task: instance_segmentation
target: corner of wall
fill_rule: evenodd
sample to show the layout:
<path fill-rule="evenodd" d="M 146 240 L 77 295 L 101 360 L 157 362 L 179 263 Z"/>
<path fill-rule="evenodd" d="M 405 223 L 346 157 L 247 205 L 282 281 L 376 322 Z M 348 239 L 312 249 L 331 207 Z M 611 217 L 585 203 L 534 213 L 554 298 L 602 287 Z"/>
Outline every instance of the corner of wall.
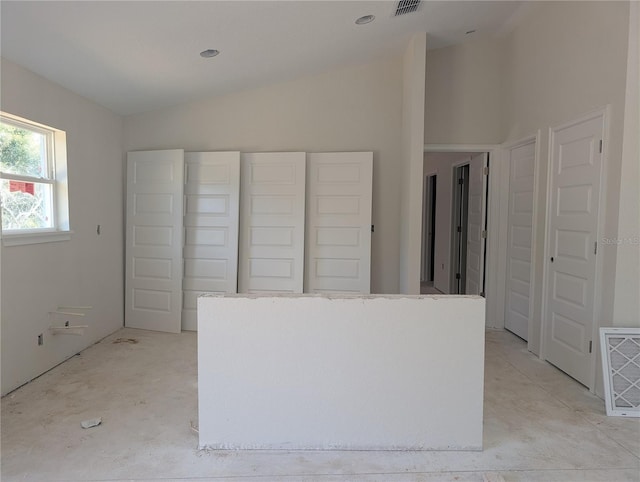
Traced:
<path fill-rule="evenodd" d="M 400 210 L 401 227 L 400 248 L 400 271 L 399 292 L 407 294 L 420 294 L 421 235 L 422 223 L 422 177 L 424 157 L 425 88 L 426 84 L 426 33 L 422 32 L 412 35 L 404 55 L 403 69 L 402 128 L 402 190 Z"/>
<path fill-rule="evenodd" d="M 633 326 L 640 327 L 640 188 L 640 144 L 638 132 L 640 132 L 640 77 L 639 73 L 640 55 L 640 7 L 637 2 L 630 2 L 629 34 L 623 132 L 621 176 L 618 218 L 617 251 L 614 300 L 612 326 Z"/>

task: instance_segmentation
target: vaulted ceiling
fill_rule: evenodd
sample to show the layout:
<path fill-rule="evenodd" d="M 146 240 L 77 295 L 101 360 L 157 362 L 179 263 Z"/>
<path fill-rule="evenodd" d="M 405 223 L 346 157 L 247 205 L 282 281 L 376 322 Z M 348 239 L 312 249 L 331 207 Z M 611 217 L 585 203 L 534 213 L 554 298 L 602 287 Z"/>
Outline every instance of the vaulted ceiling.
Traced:
<path fill-rule="evenodd" d="M 333 67 L 370 61 L 379 57 L 402 52 L 411 33 L 427 31 L 429 49 L 460 43 L 473 35 L 490 35 L 500 31 L 522 6 L 522 2 L 498 1 L 423 1 L 416 12 L 394 17 L 397 1 L 68 1 L 4 1 L 0 2 L 1 24 L 1 56 L 123 115 L 146 111 L 211 95 L 219 95 L 313 74 Z M 365 15 L 375 15 L 375 21 L 365 25 L 356 25 L 354 20 Z M 199 55 L 204 49 L 217 49 L 221 54 L 207 60 Z"/>

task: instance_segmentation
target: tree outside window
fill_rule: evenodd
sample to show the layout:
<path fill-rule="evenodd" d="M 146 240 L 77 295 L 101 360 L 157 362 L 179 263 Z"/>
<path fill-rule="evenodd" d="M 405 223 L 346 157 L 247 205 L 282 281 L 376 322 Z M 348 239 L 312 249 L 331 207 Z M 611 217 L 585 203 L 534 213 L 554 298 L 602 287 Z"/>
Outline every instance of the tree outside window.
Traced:
<path fill-rule="evenodd" d="M 53 163 L 53 131 L 48 131 L 39 127 L 27 125 L 9 118 L 0 117 L 0 184 L 2 227 L 3 232 L 46 230 L 55 228 L 54 192 L 55 182 L 55 171 Z"/>

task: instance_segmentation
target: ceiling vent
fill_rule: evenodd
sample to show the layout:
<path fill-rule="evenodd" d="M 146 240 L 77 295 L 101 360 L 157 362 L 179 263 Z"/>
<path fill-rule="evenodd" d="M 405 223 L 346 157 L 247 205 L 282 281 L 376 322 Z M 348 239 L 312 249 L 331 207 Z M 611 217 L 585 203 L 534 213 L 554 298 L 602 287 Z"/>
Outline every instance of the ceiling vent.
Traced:
<path fill-rule="evenodd" d="M 400 0 L 397 5 L 394 17 L 410 13 L 417 11 L 421 3 L 421 0 Z"/>

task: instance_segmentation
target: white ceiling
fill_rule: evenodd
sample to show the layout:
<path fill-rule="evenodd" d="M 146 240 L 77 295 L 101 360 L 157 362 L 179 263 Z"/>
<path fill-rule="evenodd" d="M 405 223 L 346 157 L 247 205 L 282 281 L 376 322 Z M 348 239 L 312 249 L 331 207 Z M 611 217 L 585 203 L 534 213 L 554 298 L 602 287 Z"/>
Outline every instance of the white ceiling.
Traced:
<path fill-rule="evenodd" d="M 411 33 L 422 31 L 428 32 L 428 48 L 436 48 L 461 42 L 469 37 L 464 33 L 475 28 L 475 35 L 492 34 L 500 30 L 517 12 L 523 2 L 497 1 L 424 1 L 418 12 L 393 18 L 396 1 L 135 1 L 47 1 L 39 2 L 2 0 L 0 4 L 1 22 L 1 55 L 41 75 L 122 115 L 137 113 L 193 100 L 207 95 L 219 95 L 313 74 L 332 67 L 363 62 L 402 51 Z M 355 18 L 371 13 L 377 17 L 373 23 L 360 26 L 354 24 Z M 202 59 L 198 53 L 209 48 L 220 50 L 220 55 L 211 59 Z"/>

